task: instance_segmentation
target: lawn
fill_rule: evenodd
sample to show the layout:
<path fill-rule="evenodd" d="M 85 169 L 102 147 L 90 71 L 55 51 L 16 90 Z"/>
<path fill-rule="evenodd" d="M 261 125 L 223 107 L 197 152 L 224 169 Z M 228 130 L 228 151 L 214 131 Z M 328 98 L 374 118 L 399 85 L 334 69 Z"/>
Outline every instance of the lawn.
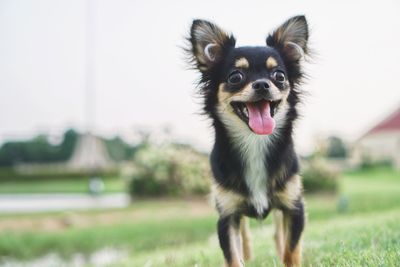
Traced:
<path fill-rule="evenodd" d="M 400 209 L 375 214 L 362 214 L 351 216 L 345 216 L 332 220 L 321 220 L 309 223 L 304 239 L 304 266 L 399 266 L 400 252 Z M 212 236 L 205 242 L 201 242 L 187 246 L 158 249 L 134 254 L 128 259 L 114 266 L 172 266 L 176 267 L 199 266 L 223 266 L 222 257 L 217 242 L 216 236 Z M 272 239 L 273 228 L 270 224 L 265 226 L 253 228 L 254 244 L 254 259 L 246 265 L 251 267 L 264 266 L 281 266 L 275 254 L 275 250 Z"/>
<path fill-rule="evenodd" d="M 222 266 L 222 258 L 215 233 L 216 215 L 203 199 L 139 201 L 128 209 L 102 212 L 84 212 L 64 214 L 63 213 L 29 216 L 23 215 L 2 217 L 0 223 L 0 258 L 10 257 L 28 259 L 54 251 L 66 257 L 78 252 L 89 253 L 105 247 L 112 247 L 128 251 L 128 256 L 119 260 L 113 266 Z M 341 180 L 341 190 L 337 196 L 327 195 L 318 195 L 307 196 L 308 222 L 304 238 L 304 266 L 400 266 L 400 174 L 386 169 L 379 169 L 366 172 L 347 173 Z M 280 266 L 276 257 L 272 239 L 273 229 L 270 218 L 264 222 L 252 221 L 252 227 L 255 259 L 245 266 Z M 19 229 L 15 224 L 7 230 L 6 221 L 15 222 L 33 221 L 30 227 L 23 225 Z M 60 227 L 49 231 L 47 226 L 51 222 L 60 222 Z M 71 216 L 72 223 L 66 224 L 62 223 Z"/>
<path fill-rule="evenodd" d="M 88 193 L 88 179 L 82 178 L 58 178 L 56 179 L 30 180 L 14 181 L 0 181 L 0 194 L 23 193 Z M 123 179 L 115 177 L 110 177 L 103 179 L 105 187 L 105 192 L 120 192 L 124 191 L 126 187 L 125 182 Z"/>

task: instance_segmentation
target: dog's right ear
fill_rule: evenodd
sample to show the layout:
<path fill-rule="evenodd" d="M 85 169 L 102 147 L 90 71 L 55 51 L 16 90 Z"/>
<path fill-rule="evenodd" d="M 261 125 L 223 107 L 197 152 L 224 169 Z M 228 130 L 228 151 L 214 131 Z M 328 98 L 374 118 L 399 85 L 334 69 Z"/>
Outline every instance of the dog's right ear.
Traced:
<path fill-rule="evenodd" d="M 200 71 L 205 72 L 207 71 L 220 61 L 224 54 L 229 48 L 233 48 L 235 45 L 235 38 L 231 35 L 229 35 L 224 31 L 214 24 L 210 22 L 203 20 L 194 20 L 191 27 L 189 40 L 192 46 L 187 51 L 192 54 L 192 58 L 196 66 Z"/>

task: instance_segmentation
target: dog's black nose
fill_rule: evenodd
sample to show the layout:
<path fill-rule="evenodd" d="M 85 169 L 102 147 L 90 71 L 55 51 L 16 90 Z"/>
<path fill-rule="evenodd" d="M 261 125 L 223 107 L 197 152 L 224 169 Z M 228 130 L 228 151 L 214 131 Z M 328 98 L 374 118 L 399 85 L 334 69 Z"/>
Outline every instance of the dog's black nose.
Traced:
<path fill-rule="evenodd" d="M 270 87 L 269 83 L 265 80 L 259 80 L 254 82 L 253 81 L 252 88 L 257 92 L 262 92 L 268 90 Z"/>

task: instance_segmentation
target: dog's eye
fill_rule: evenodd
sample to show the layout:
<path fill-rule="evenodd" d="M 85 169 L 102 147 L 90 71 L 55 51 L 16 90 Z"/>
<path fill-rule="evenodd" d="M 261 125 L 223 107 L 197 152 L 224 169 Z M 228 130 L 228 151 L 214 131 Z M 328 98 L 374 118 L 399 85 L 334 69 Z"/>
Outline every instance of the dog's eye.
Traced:
<path fill-rule="evenodd" d="M 273 79 L 278 82 L 282 82 L 281 83 L 285 81 L 286 79 L 286 77 L 283 71 L 280 71 L 279 70 L 275 71 L 272 75 Z"/>
<path fill-rule="evenodd" d="M 244 78 L 244 75 L 239 71 L 238 70 L 231 72 L 231 73 L 228 78 L 228 82 L 233 85 L 234 85 L 238 84 L 242 82 Z"/>

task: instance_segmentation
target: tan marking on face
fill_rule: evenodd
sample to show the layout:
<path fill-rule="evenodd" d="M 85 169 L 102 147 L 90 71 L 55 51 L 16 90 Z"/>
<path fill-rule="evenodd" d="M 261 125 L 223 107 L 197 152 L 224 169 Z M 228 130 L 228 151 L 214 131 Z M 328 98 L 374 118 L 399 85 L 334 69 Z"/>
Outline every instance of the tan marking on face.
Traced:
<path fill-rule="evenodd" d="M 298 199 L 300 196 L 302 192 L 302 185 L 301 180 L 299 175 L 295 175 L 290 178 L 290 179 L 286 184 L 284 189 L 282 191 L 276 192 L 275 196 L 276 196 L 281 204 L 290 209 L 294 208 L 295 207 L 295 203 Z"/>
<path fill-rule="evenodd" d="M 249 68 L 249 63 L 247 59 L 243 57 L 240 58 L 235 61 L 235 67 L 238 68 Z"/>
<path fill-rule="evenodd" d="M 233 101 L 240 101 L 244 102 L 248 101 L 252 99 L 255 93 L 254 88 L 253 90 L 252 86 L 250 82 L 249 84 L 245 85 L 241 90 L 233 95 L 232 100 Z"/>
<path fill-rule="evenodd" d="M 238 101 L 243 102 L 250 101 L 254 96 L 255 92 L 252 88 L 251 82 L 243 87 L 240 91 L 233 93 L 227 91 L 226 88 L 226 83 L 222 83 L 219 85 L 218 94 L 218 100 L 222 108 L 226 108 L 228 104 L 229 104 L 233 101 Z"/>
<path fill-rule="evenodd" d="M 235 113 L 231 104 L 229 104 L 239 98 L 242 99 L 241 92 L 233 93 L 226 91 L 226 83 L 219 84 L 218 97 L 217 113 L 220 118 L 228 127 L 232 127 L 236 129 L 242 129 L 245 131 L 250 131 L 247 126 Z"/>
<path fill-rule="evenodd" d="M 270 84 L 269 94 L 270 93 L 272 100 L 282 100 L 284 97 L 284 95 L 282 91 L 280 90 L 279 89 L 272 81 Z"/>
<path fill-rule="evenodd" d="M 274 57 L 270 56 L 266 61 L 266 65 L 267 69 L 272 69 L 278 66 L 277 60 Z"/>
<path fill-rule="evenodd" d="M 218 88 L 218 101 L 222 104 L 228 104 L 231 97 L 234 97 L 232 96 L 235 95 L 230 92 L 226 91 L 226 83 L 221 83 Z"/>

